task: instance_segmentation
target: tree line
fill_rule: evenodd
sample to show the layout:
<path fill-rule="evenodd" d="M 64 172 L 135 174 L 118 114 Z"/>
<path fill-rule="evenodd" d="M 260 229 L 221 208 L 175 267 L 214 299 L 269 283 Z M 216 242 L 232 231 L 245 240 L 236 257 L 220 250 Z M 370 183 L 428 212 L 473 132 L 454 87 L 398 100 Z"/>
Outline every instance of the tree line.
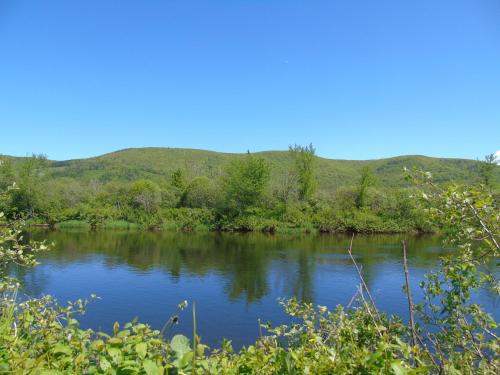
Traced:
<path fill-rule="evenodd" d="M 119 227 L 136 225 L 148 228 L 253 231 L 325 231 L 383 232 L 426 231 L 433 230 L 425 221 L 421 211 L 410 198 L 411 189 L 387 188 L 379 185 L 373 172 L 368 168 L 361 169 L 357 184 L 339 189 L 327 196 L 318 194 L 317 163 L 315 147 L 311 144 L 306 146 L 294 145 L 289 147 L 289 156 L 293 162 L 277 181 L 271 179 L 272 168 L 268 161 L 249 152 L 242 158 L 231 161 L 223 170 L 220 176 L 200 176 L 189 179 L 186 169 L 178 168 L 160 182 L 144 179 L 133 180 L 126 182 L 114 180 L 104 182 L 97 180 L 83 181 L 65 178 L 53 179 L 48 172 L 48 163 L 44 155 L 35 155 L 16 163 L 4 159 L 0 172 L 0 188 L 6 190 L 14 180 L 16 184 L 0 202 L 0 208 L 9 219 L 24 218 L 33 223 L 64 226 L 77 225 L 87 225 L 95 227 Z M 494 164 L 491 160 L 482 164 L 480 172 L 486 184 L 490 184 Z"/>

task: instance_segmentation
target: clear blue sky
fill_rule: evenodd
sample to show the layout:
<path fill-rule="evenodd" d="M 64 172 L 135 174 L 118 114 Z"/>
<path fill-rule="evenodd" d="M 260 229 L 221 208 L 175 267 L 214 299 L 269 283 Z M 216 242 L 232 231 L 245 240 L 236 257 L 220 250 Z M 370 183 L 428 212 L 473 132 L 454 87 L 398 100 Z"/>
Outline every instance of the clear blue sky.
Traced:
<path fill-rule="evenodd" d="M 317 1 L 313 0 L 94 1 L 20 1 L 0 0 L 0 154 L 44 153 L 54 159 L 85 157 L 129 147 L 156 146 L 199 148 L 233 152 L 285 149 L 291 144 L 313 142 L 320 155 L 333 158 L 364 159 L 407 154 L 424 154 L 434 156 L 479 158 L 500 148 L 500 2 L 496 0 L 376 0 Z"/>

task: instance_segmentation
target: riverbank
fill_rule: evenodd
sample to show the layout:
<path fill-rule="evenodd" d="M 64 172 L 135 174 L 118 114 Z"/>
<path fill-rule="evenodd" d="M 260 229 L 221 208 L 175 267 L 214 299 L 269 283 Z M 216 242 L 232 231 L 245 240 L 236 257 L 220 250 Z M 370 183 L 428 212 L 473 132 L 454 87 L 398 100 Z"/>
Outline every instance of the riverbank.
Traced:
<path fill-rule="evenodd" d="M 27 220 L 27 226 L 55 229 L 111 230 L 165 231 L 190 232 L 251 232 L 274 233 L 363 233 L 367 234 L 374 233 L 386 234 L 403 233 L 417 234 L 422 233 L 434 233 L 436 230 L 422 221 L 385 219 L 367 212 L 348 213 L 343 215 L 317 215 L 307 220 L 280 220 L 252 215 L 246 215 L 233 218 L 218 218 L 214 215 L 200 215 L 193 210 L 179 209 L 176 215 L 170 215 L 165 218 L 154 216 L 135 221 L 131 221 L 120 219 L 85 220 L 79 219 L 72 219 L 49 223 L 42 222 L 38 219 Z"/>

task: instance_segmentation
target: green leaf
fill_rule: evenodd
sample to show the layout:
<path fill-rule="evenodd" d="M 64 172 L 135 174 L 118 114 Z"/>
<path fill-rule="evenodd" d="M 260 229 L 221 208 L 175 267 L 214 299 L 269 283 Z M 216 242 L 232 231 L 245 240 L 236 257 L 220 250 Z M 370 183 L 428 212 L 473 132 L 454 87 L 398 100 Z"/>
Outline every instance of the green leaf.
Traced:
<path fill-rule="evenodd" d="M 192 362 L 193 358 L 193 352 L 189 351 L 191 352 L 186 352 L 182 357 L 182 358 L 177 361 L 178 367 L 181 369 L 188 367 Z"/>
<path fill-rule="evenodd" d="M 130 336 L 130 330 L 124 330 L 119 332 L 115 335 L 119 338 L 124 338 Z"/>
<path fill-rule="evenodd" d="M 122 353 L 120 349 L 113 347 L 111 347 L 107 349 L 108 354 L 111 356 L 112 360 L 115 364 L 120 364 L 122 360 Z"/>
<path fill-rule="evenodd" d="M 170 343 L 171 347 L 180 359 L 183 355 L 191 350 L 190 346 L 190 342 L 188 338 L 182 335 L 177 335 L 175 336 L 174 336 Z"/>
<path fill-rule="evenodd" d="M 147 375 L 156 375 L 160 374 L 160 370 L 162 370 L 157 366 L 156 362 L 155 364 L 152 360 L 145 360 L 143 364 L 144 369 Z"/>
<path fill-rule="evenodd" d="M 121 339 L 117 338 L 111 338 L 108 340 L 108 344 L 115 346 L 121 346 L 123 343 Z"/>
<path fill-rule="evenodd" d="M 140 358 L 145 358 L 147 353 L 147 344 L 143 342 L 141 342 L 136 345 L 135 349 Z"/>
<path fill-rule="evenodd" d="M 400 361 L 395 361 L 391 363 L 391 367 L 395 375 L 405 375 L 409 372 L 402 366 Z"/>
<path fill-rule="evenodd" d="M 71 348 L 61 343 L 57 343 L 52 350 L 53 353 L 56 354 L 61 354 L 68 355 L 68 356 L 72 354 Z"/>
<path fill-rule="evenodd" d="M 104 346 L 104 342 L 103 340 L 97 339 L 91 343 L 90 347 L 95 350 L 101 350 Z"/>
<path fill-rule="evenodd" d="M 112 367 L 109 361 L 103 356 L 101 356 L 99 360 L 99 366 L 103 372 L 107 372 L 108 370 L 112 368 Z"/>

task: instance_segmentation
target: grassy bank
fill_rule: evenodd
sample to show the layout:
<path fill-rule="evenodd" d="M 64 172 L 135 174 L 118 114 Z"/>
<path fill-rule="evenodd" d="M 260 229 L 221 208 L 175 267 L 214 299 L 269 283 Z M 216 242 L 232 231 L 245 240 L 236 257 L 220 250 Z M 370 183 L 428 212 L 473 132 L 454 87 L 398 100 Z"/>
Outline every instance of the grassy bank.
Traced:
<path fill-rule="evenodd" d="M 399 219 L 377 215 L 367 210 L 337 211 L 326 209 L 315 212 L 286 212 L 277 216 L 273 211 L 256 213 L 252 212 L 234 217 L 224 217 L 209 209 L 172 208 L 150 215 L 145 215 L 122 218 L 109 218 L 102 214 L 100 221 L 96 219 L 96 213 L 92 211 L 89 216 L 76 211 L 74 216 L 62 221 L 50 224 L 33 221 L 28 224 L 35 226 L 45 225 L 58 229 L 72 229 L 141 230 L 182 231 L 206 232 L 211 231 L 283 233 L 427 233 L 435 231 L 428 223 L 415 213 L 410 217 Z"/>

